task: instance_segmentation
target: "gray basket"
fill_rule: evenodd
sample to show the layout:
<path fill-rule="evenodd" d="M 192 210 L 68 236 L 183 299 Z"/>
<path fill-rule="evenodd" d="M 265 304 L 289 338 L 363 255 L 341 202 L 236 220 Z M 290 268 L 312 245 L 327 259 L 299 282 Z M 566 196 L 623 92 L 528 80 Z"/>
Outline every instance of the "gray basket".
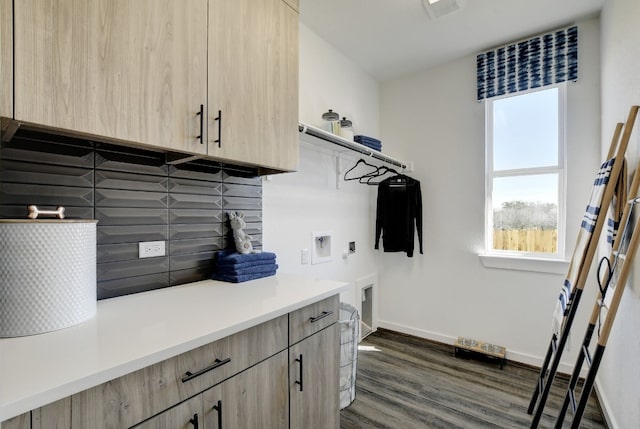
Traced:
<path fill-rule="evenodd" d="M 340 410 L 351 404 L 355 398 L 355 388 L 357 364 L 358 343 L 360 336 L 360 317 L 356 308 L 346 303 L 340 303 L 340 315 L 339 319 L 340 333 Z"/>

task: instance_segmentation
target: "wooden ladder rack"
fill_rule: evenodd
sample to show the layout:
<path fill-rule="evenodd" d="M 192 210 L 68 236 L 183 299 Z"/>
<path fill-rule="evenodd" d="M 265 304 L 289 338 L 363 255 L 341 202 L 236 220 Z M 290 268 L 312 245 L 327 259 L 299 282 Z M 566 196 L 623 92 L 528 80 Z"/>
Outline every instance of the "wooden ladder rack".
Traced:
<path fill-rule="evenodd" d="M 594 256 L 599 244 L 599 237 L 606 219 L 606 213 L 613 200 L 615 190 L 618 179 L 623 170 L 624 158 L 638 111 L 638 106 L 631 106 L 626 124 L 617 124 L 607 157 L 608 162 L 613 161 L 611 172 L 599 205 L 599 213 L 590 235 L 581 227 L 565 282 L 569 282 L 572 288 L 559 333 L 553 333 L 528 410 L 528 414 L 534 414 L 530 428 L 537 429 L 573 323 Z M 597 321 L 600 307 L 595 308 L 581 348 L 565 400 L 555 427 L 561 429 L 568 406 L 576 403 L 574 390 L 581 370 L 582 364 L 586 359 L 590 365 L 589 375 L 583 387 L 580 402 L 576 405 L 572 428 L 578 427 L 595 378 L 617 307 L 629 270 L 624 268 L 617 279 L 622 284 L 617 288 L 602 331 L 595 354 L 591 357 L 588 348 Z M 624 229 L 628 223 L 625 218 L 636 203 L 626 204 L 621 220 L 620 231 L 614 244 L 614 250 L 619 252 L 619 243 L 624 240 Z M 626 264 L 633 257 L 640 234 L 636 235 L 635 230 L 624 259 L 619 257 L 616 261 L 623 261 L 623 267 L 631 267 Z M 630 201 L 636 201 L 640 174 L 636 173 L 630 192 L 635 197 Z M 605 279 L 606 283 L 610 280 L 609 275 Z"/>

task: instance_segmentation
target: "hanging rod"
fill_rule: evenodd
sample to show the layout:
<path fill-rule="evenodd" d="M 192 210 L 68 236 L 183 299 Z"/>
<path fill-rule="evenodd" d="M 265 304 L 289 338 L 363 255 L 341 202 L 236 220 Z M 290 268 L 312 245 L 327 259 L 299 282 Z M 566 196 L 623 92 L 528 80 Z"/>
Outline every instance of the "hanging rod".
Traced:
<path fill-rule="evenodd" d="M 346 139 L 316 127 L 302 123 L 299 123 L 299 133 L 306 134 L 316 138 L 351 150 L 371 157 L 406 170 L 406 164 L 392 157 L 385 155 L 378 151 L 369 148 L 364 145 Z"/>

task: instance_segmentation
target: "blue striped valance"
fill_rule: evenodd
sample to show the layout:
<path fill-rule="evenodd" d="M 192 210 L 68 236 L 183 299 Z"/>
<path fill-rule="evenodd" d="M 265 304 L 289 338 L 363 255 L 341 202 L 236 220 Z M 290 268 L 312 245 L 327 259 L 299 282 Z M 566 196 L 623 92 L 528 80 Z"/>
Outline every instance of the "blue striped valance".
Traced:
<path fill-rule="evenodd" d="M 578 36 L 577 27 L 575 26 L 532 38 L 532 39 L 511 44 L 493 50 L 478 54 L 477 59 L 477 100 L 554 84 L 567 81 L 576 81 L 578 74 Z"/>

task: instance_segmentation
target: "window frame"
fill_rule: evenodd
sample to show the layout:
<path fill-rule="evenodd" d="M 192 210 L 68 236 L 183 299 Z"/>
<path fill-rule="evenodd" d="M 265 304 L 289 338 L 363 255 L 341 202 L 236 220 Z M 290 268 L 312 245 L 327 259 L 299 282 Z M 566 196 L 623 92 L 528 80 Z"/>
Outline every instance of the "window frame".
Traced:
<path fill-rule="evenodd" d="M 537 261 L 565 261 L 566 223 L 566 154 L 567 150 L 566 131 L 566 112 L 567 98 L 566 83 L 560 83 L 537 88 L 503 95 L 485 99 L 485 239 L 485 248 L 483 256 L 483 263 L 491 258 L 503 260 L 507 258 L 518 259 L 529 259 Z M 493 249 L 493 206 L 492 202 L 493 188 L 493 179 L 503 177 L 518 177 L 547 173 L 558 174 L 558 210 L 557 253 L 530 252 L 499 250 Z M 525 95 L 554 88 L 558 90 L 558 151 L 557 164 L 553 166 L 521 168 L 495 171 L 493 167 L 494 142 L 493 137 L 493 102 L 507 98 Z"/>

